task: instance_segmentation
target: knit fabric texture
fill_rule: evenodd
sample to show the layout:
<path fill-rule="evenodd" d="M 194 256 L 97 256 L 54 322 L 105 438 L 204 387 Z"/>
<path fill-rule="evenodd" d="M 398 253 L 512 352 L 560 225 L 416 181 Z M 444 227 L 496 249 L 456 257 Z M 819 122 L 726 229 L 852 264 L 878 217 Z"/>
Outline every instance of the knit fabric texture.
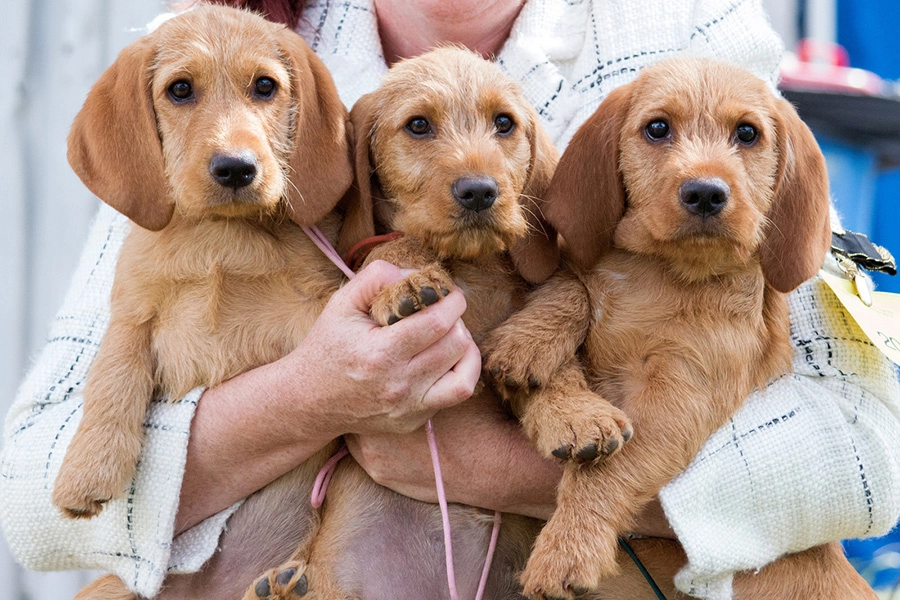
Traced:
<path fill-rule="evenodd" d="M 873 535 L 889 530 L 900 512 L 900 469 L 894 450 L 900 443 L 900 395 L 895 368 L 881 356 L 818 278 L 802 286 L 791 298 L 795 372 L 752 395 L 742 410 L 712 437 L 688 469 L 660 493 L 666 513 L 686 551 L 690 562 L 678 577 L 679 588 L 698 597 L 718 600 L 731 598 L 731 577 L 737 570 L 756 569 L 784 553 L 840 538 Z M 49 501 L 57 471 L 81 416 L 83 383 L 109 320 L 109 297 L 118 251 L 130 226 L 126 219 L 105 206 L 100 211 L 64 304 L 54 322 L 48 343 L 23 384 L 6 421 L 0 469 L 0 522 L 16 557 L 27 567 L 40 570 L 95 569 L 115 573 L 141 596 L 154 596 L 167 572 L 194 572 L 214 553 L 233 507 L 172 540 L 191 419 L 202 391 L 196 390 L 177 403 L 152 402 L 145 424 L 146 438 L 136 477 L 124 498 L 111 501 L 97 519 L 75 521 L 63 518 Z M 684 3 L 667 0 L 528 0 L 495 62 L 519 82 L 560 150 L 610 90 L 633 79 L 640 68 L 671 56 L 686 54 L 715 57 L 744 66 L 774 86 L 782 47 L 757 0 L 702 0 Z M 367 0 L 310 1 L 298 30 L 331 70 L 346 106 L 377 87 L 385 70 L 373 7 Z"/>

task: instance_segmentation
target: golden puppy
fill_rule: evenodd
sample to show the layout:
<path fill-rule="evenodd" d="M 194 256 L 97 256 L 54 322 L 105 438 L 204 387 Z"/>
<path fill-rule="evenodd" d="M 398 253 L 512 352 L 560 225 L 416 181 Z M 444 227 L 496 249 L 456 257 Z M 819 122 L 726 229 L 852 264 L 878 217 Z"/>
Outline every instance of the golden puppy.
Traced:
<path fill-rule="evenodd" d="M 94 86 L 74 123 L 69 140 L 69 161 L 89 189 L 135 222 L 121 249 L 112 292 L 110 324 L 85 385 L 83 418 L 66 453 L 53 494 L 53 501 L 69 517 L 86 518 L 98 514 L 109 499 L 120 497 L 133 475 L 142 443 L 142 423 L 152 396 L 176 400 L 197 386 L 213 386 L 244 371 L 282 357 L 297 346 L 343 278 L 297 225 L 317 225 L 336 241 L 341 219 L 334 209 L 352 181 L 348 115 L 324 66 L 296 33 L 248 12 L 217 6 L 200 6 L 163 23 L 157 30 L 127 47 Z M 243 547 L 217 583 L 237 597 L 257 572 L 291 553 Z M 319 463 L 284 478 L 281 490 L 288 495 L 310 488 Z M 255 509 L 271 522 L 265 503 L 251 500 L 231 519 L 232 541 L 242 539 L 240 523 L 249 521 Z M 129 593 L 111 577 L 83 591 L 81 597 L 129 597 Z M 287 501 L 297 531 L 311 518 L 308 503 Z M 296 532 L 280 545 L 294 547 L 300 538 Z M 267 548 L 279 545 L 267 539 Z"/>
<path fill-rule="evenodd" d="M 646 68 L 633 83 L 614 90 L 576 134 L 560 162 L 547 196 L 543 214 L 562 236 L 575 267 L 551 279 L 519 314 L 494 331 L 486 346 L 486 370 L 515 402 L 527 431 L 543 454 L 566 461 L 556 511 L 539 536 L 521 581 L 531 597 L 563 598 L 599 588 L 601 579 L 617 572 L 617 538 L 631 528 L 634 514 L 691 461 L 703 443 L 738 408 L 751 391 L 788 371 L 791 355 L 785 294 L 816 273 L 830 244 L 828 185 L 824 160 L 810 132 L 787 102 L 776 97 L 763 81 L 738 68 L 706 59 L 677 59 Z M 839 553 L 815 550 L 809 552 L 856 580 L 819 594 L 820 569 L 797 570 L 807 577 L 788 583 L 803 591 L 778 597 L 860 597 L 860 580 Z M 566 357 L 578 348 L 584 371 Z"/>
<path fill-rule="evenodd" d="M 343 248 L 379 232 L 402 231 L 402 237 L 376 247 L 369 256 L 420 270 L 382 291 L 371 311 L 376 320 L 386 325 L 437 301 L 456 284 L 466 295 L 468 309 L 462 317 L 477 342 L 521 304 L 528 286 L 521 275 L 534 282 L 546 278 L 557 264 L 555 245 L 545 236 L 539 220 L 539 204 L 557 161 L 557 152 L 537 122 L 536 114 L 517 86 L 495 66 L 467 50 L 446 47 L 393 66 L 378 90 L 360 99 L 351 112 L 356 138 L 357 180 L 360 196 L 348 209 Z M 292 561 L 268 572 L 245 593 L 246 600 L 270 599 L 384 597 L 406 599 L 449 598 L 439 507 L 406 498 L 375 484 L 353 460 L 342 460 L 331 481 L 320 525 L 308 544 L 301 546 Z M 453 504 L 450 513 L 456 578 L 460 597 L 474 597 L 484 563 L 492 517 L 480 509 Z M 520 598 L 520 589 L 513 575 L 522 568 L 539 524 L 535 520 L 506 515 L 484 598 Z M 468 402 L 486 413 L 500 410 L 497 398 L 482 389 Z"/>

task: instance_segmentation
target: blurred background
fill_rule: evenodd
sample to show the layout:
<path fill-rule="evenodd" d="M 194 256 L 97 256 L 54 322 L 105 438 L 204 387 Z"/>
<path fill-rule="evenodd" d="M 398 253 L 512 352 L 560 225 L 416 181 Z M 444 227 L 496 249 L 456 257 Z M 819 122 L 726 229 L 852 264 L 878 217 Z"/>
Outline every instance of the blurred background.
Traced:
<path fill-rule="evenodd" d="M 0 17 L 0 165 L 4 165 L 7 180 L 0 198 L 0 343 L 0 415 L 5 415 L 21 378 L 44 343 L 50 322 L 62 301 L 98 203 L 74 175 L 65 160 L 65 139 L 71 122 L 93 83 L 122 47 L 139 37 L 142 28 L 165 8 L 162 0 L 4 0 Z M 833 196 L 846 228 L 867 234 L 872 240 L 900 256 L 900 82 L 900 3 L 896 0 L 762 0 L 787 49 L 783 71 L 783 91 L 814 130 L 828 161 Z M 86 572 L 34 573 L 18 567 L 0 536 L 0 600 L 67 600 L 94 575 Z M 885 599 L 891 597 L 900 577 L 900 533 L 876 540 L 845 542 L 849 557 Z M 878 290 L 900 292 L 900 277 L 874 276 Z"/>

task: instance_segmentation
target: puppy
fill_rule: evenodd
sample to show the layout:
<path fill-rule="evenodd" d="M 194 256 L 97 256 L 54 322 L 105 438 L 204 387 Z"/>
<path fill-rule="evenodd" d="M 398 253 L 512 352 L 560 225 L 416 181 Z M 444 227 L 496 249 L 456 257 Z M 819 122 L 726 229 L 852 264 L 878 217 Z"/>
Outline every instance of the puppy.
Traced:
<path fill-rule="evenodd" d="M 69 163 L 91 191 L 135 222 L 122 247 L 112 291 L 110 324 L 89 374 L 84 394 L 84 416 L 67 451 L 53 493 L 53 502 L 70 518 L 87 518 L 98 514 L 109 499 L 121 497 L 132 476 L 142 443 L 142 424 L 150 399 L 155 396 L 176 400 L 197 386 L 211 387 L 242 372 L 275 360 L 295 349 L 341 282 L 342 275 L 306 236 L 299 225 L 317 225 L 336 241 L 341 218 L 335 208 L 353 180 L 348 115 L 324 66 L 296 33 L 248 12 L 217 6 L 200 6 L 166 22 L 125 49 L 91 91 L 72 128 L 69 140 Z M 268 504 L 252 498 L 230 521 L 230 539 L 241 543 L 244 522 L 267 523 L 273 504 L 281 507 L 300 531 L 312 510 L 293 494 L 306 495 L 321 462 L 315 457 L 269 490 Z M 300 538 L 296 532 L 280 544 L 270 540 L 217 556 L 224 578 L 204 586 L 207 591 L 221 589 L 236 598 L 262 568 L 287 557 Z M 81 597 L 130 597 L 114 577 L 82 591 Z"/>
<path fill-rule="evenodd" d="M 528 306 L 495 331 L 485 345 L 485 368 L 505 396 L 510 397 L 540 452 L 566 461 L 556 511 L 540 534 L 522 579 L 527 596 L 565 599 L 600 586 L 601 579 L 617 572 L 617 538 L 631 529 L 634 514 L 691 461 L 703 443 L 738 408 L 751 391 L 788 371 L 791 355 L 786 294 L 818 272 L 830 243 L 828 185 L 824 161 L 811 133 L 786 101 L 776 98 L 763 81 L 738 68 L 706 59 L 675 59 L 644 69 L 633 83 L 614 90 L 576 134 L 560 162 L 547 195 L 543 213 L 560 234 L 573 261 L 570 269 L 554 277 L 530 300 Z M 825 558 L 816 569 L 797 570 L 806 578 L 789 583 L 803 592 L 778 597 L 860 597 L 859 579 L 839 553 L 813 549 Z M 823 564 L 855 577 L 851 592 L 840 585 L 819 594 Z M 577 348 L 583 368 L 566 358 Z"/>
<path fill-rule="evenodd" d="M 447 46 L 392 67 L 379 90 L 361 98 L 350 112 L 356 139 L 356 170 L 359 196 L 347 214 L 342 247 L 376 234 L 400 230 L 403 236 L 374 248 L 367 260 L 382 259 L 419 271 L 383 290 L 372 306 L 373 319 L 387 326 L 437 301 L 457 285 L 466 295 L 467 309 L 463 317 L 476 342 L 520 305 L 530 282 L 545 279 L 557 264 L 556 247 L 544 233 L 539 204 L 559 156 L 537 121 L 536 113 L 516 85 L 495 66 L 466 50 Z M 406 599 L 449 598 L 439 507 L 403 497 L 375 484 L 353 460 L 344 459 L 333 476 L 318 529 L 291 561 L 265 574 L 246 593 L 245 600 L 272 599 L 386 597 Z M 460 597 L 474 597 L 488 545 L 491 516 L 480 509 L 452 504 L 450 512 L 456 578 Z M 523 565 L 539 523 L 533 520 L 505 515 L 484 598 L 520 598 L 520 589 L 513 576 Z M 470 401 L 486 412 L 499 410 L 499 400 L 482 388 Z"/>

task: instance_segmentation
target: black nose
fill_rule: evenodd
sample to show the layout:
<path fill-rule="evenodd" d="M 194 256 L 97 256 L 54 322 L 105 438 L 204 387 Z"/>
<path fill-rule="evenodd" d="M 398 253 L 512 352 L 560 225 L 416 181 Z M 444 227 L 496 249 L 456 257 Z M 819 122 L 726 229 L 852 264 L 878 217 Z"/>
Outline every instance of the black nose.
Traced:
<path fill-rule="evenodd" d="M 466 209 L 477 212 L 490 208 L 499 194 L 499 186 L 494 178 L 487 176 L 480 177 L 463 177 L 454 181 L 451 186 L 451 192 L 455 200 Z"/>
<path fill-rule="evenodd" d="M 727 203 L 730 193 L 730 189 L 726 182 L 718 178 L 709 179 L 691 179 L 683 182 L 679 189 L 680 201 L 689 211 L 704 218 L 718 214 Z"/>
<path fill-rule="evenodd" d="M 215 181 L 222 186 L 231 188 L 235 190 L 248 185 L 253 181 L 257 173 L 257 160 L 251 153 L 241 153 L 236 155 L 226 154 L 217 154 L 212 157 L 209 164 L 209 171 Z"/>

